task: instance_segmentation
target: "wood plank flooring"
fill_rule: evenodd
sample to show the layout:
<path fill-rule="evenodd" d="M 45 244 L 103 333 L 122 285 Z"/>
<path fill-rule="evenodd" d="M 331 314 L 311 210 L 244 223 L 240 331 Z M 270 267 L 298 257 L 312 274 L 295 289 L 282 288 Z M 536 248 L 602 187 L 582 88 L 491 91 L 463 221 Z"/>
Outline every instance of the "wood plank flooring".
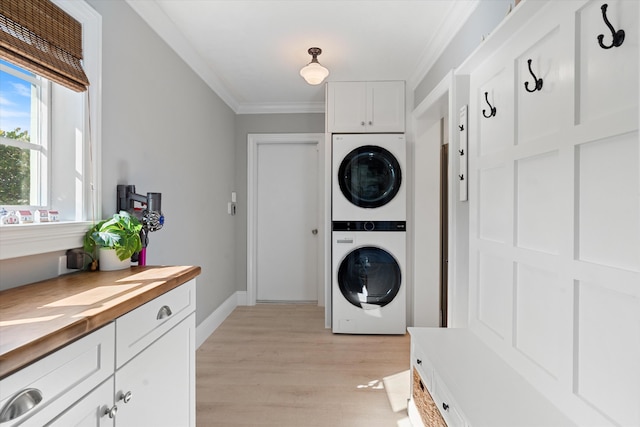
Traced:
<path fill-rule="evenodd" d="M 409 396 L 409 336 L 348 335 L 334 334 L 324 327 L 324 308 L 305 304 L 263 304 L 249 307 L 238 307 L 196 352 L 196 418 L 198 427 L 366 427 L 410 427 L 406 410 L 406 401 Z"/>

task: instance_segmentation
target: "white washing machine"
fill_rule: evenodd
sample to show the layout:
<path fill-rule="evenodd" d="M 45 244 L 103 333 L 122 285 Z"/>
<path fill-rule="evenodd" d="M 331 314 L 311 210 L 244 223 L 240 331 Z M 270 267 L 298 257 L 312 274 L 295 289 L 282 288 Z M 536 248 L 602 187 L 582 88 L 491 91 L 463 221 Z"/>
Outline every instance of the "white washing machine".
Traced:
<path fill-rule="evenodd" d="M 406 258 L 406 237 L 404 221 L 334 221 L 332 236 L 332 329 L 333 333 L 361 334 L 406 334 L 406 329 Z"/>
<path fill-rule="evenodd" d="M 334 134 L 332 141 L 332 220 L 337 221 L 406 221 L 406 180 L 404 176 L 406 160 L 406 143 L 404 134 Z"/>

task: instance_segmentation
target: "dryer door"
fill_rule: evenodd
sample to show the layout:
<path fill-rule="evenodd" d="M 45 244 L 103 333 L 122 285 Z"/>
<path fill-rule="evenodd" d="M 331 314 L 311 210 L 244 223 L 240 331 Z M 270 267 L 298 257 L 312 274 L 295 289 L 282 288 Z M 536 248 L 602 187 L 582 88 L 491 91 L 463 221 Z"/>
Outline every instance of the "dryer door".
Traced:
<path fill-rule="evenodd" d="M 381 248 L 368 246 L 356 249 L 348 254 L 340 264 L 338 272 L 338 285 L 343 296 L 353 305 L 365 309 L 375 309 L 389 304 L 396 297 L 401 285 L 401 272 L 399 264 L 393 256 Z"/>
<path fill-rule="evenodd" d="M 398 160 L 387 150 L 379 146 L 367 145 L 356 148 L 346 155 L 339 166 L 338 175 L 339 186 L 343 194 L 352 204 L 364 208 L 376 208 L 384 205 L 394 198 L 400 187 L 402 179 L 401 169 Z"/>

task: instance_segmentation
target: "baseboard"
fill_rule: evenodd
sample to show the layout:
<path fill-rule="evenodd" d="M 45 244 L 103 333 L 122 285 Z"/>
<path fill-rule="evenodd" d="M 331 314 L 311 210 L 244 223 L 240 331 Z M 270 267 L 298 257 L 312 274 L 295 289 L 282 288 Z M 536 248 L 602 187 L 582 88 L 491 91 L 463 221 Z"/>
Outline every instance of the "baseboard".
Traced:
<path fill-rule="evenodd" d="M 206 340 L 222 323 L 233 311 L 237 306 L 246 305 L 246 291 L 238 291 L 225 300 L 215 311 L 196 327 L 196 348 L 199 348 Z"/>

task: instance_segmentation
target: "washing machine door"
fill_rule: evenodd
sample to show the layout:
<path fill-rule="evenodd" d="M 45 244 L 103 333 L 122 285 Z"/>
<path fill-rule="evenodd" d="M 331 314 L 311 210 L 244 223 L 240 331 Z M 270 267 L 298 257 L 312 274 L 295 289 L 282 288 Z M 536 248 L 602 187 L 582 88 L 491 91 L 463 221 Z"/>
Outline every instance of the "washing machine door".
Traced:
<path fill-rule="evenodd" d="M 354 205 L 364 208 L 375 208 L 383 206 L 393 199 L 399 190 L 402 179 L 401 169 L 398 160 L 387 150 L 379 146 L 367 145 L 356 148 L 346 155 L 339 166 L 338 175 L 339 186 L 343 195 Z"/>
<path fill-rule="evenodd" d="M 375 309 L 389 304 L 396 297 L 401 285 L 401 273 L 399 264 L 391 254 L 380 248 L 368 246 L 353 250 L 343 260 L 340 264 L 337 277 L 339 288 L 343 296 L 353 305 L 365 309 Z"/>

